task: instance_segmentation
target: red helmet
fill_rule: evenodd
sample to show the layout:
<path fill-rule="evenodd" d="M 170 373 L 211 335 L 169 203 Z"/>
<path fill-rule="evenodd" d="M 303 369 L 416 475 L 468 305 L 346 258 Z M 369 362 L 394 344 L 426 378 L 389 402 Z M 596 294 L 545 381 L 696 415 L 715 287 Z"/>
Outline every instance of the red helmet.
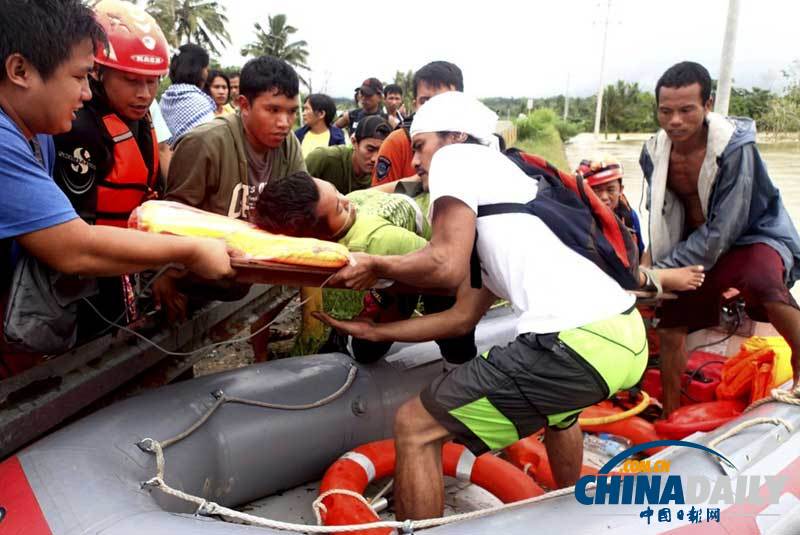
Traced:
<path fill-rule="evenodd" d="M 145 76 L 158 76 L 167 75 L 169 68 L 169 56 L 166 38 L 156 21 L 142 9 L 130 2 L 119 0 L 102 0 L 94 8 L 97 19 L 105 31 L 108 39 L 108 47 L 98 46 L 95 53 L 95 63 L 122 71 Z"/>
<path fill-rule="evenodd" d="M 582 160 L 576 172 L 581 174 L 587 182 L 590 187 L 594 187 L 603 184 L 616 180 L 622 180 L 623 176 L 623 168 L 621 163 L 613 160 L 599 161 Z"/>

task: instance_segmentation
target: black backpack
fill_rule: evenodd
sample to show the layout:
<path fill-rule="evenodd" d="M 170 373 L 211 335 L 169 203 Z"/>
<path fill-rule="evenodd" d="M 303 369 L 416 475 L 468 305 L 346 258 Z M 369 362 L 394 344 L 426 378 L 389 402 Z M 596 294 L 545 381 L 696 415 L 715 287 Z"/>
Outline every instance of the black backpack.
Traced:
<path fill-rule="evenodd" d="M 541 157 L 514 149 L 510 149 L 504 154 L 529 176 L 538 181 L 538 193 L 534 199 L 526 203 L 501 203 L 479 206 L 477 217 L 485 217 L 499 214 L 516 213 L 527 213 L 538 216 L 564 244 L 594 263 L 627 290 L 638 290 L 638 249 L 633 238 L 625 225 L 594 193 L 580 174 L 569 174 L 561 171 Z M 482 284 L 479 259 L 474 246 L 471 263 L 471 282 L 473 287 L 480 288 Z"/>

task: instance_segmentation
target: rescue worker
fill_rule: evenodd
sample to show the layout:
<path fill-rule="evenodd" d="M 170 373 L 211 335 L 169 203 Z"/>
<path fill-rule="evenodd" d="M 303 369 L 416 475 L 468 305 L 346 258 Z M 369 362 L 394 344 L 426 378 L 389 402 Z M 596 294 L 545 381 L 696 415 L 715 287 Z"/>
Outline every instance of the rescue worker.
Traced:
<path fill-rule="evenodd" d="M 90 224 L 115 226 L 125 228 L 131 212 L 146 200 L 156 197 L 160 189 L 158 145 L 149 109 L 155 98 L 160 78 L 167 73 L 169 62 L 167 42 L 158 24 L 149 14 L 130 2 L 118 0 L 103 0 L 94 7 L 96 18 L 107 34 L 108 46 L 95 48 L 95 68 L 89 78 L 92 97 L 76 114 L 70 131 L 55 137 L 56 159 L 54 178 L 81 217 Z M 139 314 L 130 275 L 99 280 L 99 293 L 93 301 L 105 316 L 129 323 L 135 321 Z M 93 311 L 79 315 L 79 336 L 94 334 L 105 326 Z"/>

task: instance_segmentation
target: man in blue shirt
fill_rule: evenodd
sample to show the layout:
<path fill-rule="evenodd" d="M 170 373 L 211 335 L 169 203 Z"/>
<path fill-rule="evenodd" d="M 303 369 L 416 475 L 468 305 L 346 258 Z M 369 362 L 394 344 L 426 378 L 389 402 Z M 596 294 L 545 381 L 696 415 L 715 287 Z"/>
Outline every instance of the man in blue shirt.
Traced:
<path fill-rule="evenodd" d="M 180 263 L 202 276 L 213 280 L 233 274 L 226 248 L 223 242 L 154 235 L 126 229 L 88 225 L 77 216 L 69 201 L 51 178 L 54 150 L 51 135 L 66 132 L 70 129 L 76 113 L 91 96 L 87 76 L 93 70 L 95 46 L 103 46 L 105 37 L 91 10 L 78 0 L 33 0 L 23 3 L 13 0 L 0 0 L 0 36 L 0 133 L 0 231 L 0 312 L 4 307 L 16 258 L 23 249 L 48 266 L 62 273 L 93 276 L 114 275 L 154 268 L 172 262 Z M 0 362 L 4 351 L 0 343 Z"/>

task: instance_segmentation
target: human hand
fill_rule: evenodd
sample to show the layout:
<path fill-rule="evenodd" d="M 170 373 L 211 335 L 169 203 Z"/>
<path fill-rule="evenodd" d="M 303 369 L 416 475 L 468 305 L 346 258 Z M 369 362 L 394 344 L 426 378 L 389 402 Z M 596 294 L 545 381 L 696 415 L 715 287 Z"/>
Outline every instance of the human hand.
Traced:
<path fill-rule="evenodd" d="M 154 301 L 157 307 L 165 311 L 167 317 L 167 321 L 171 324 L 184 321 L 187 316 L 187 306 L 188 300 L 187 296 L 177 291 L 175 281 L 186 274 L 174 269 L 170 269 L 152 283 L 152 293 Z"/>
<path fill-rule="evenodd" d="M 330 282 L 331 286 L 341 285 L 347 288 L 357 290 L 365 290 L 375 286 L 379 278 L 375 273 L 375 263 L 374 258 L 370 255 L 362 253 L 353 253 L 353 263 L 342 268 L 333 276 Z"/>
<path fill-rule="evenodd" d="M 358 318 L 351 320 L 338 320 L 323 312 L 313 312 L 312 316 L 342 333 L 350 335 L 356 338 L 375 342 L 379 341 L 383 341 L 378 335 L 375 322 L 365 318 Z"/>
<path fill-rule="evenodd" d="M 215 239 L 203 238 L 199 238 L 195 240 L 195 249 L 191 261 L 185 266 L 191 271 L 195 273 L 199 276 L 211 280 L 216 280 L 233 277 L 235 272 L 231 265 L 231 252 L 226 245 L 224 241 Z"/>

